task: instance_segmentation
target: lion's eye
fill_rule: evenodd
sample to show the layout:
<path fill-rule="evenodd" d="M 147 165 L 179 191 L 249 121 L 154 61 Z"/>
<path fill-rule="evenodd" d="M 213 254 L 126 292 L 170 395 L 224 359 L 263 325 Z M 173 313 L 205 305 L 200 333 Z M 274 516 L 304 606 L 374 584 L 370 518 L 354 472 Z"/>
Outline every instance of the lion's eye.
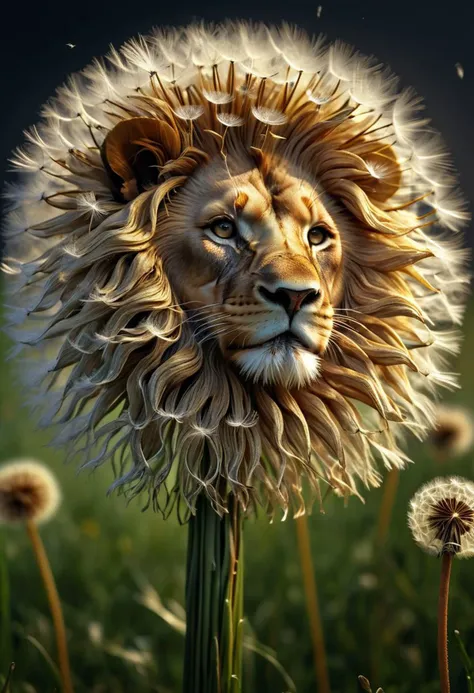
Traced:
<path fill-rule="evenodd" d="M 313 226 L 308 232 L 308 242 L 313 246 L 320 246 L 326 243 L 326 241 L 330 238 L 330 234 L 328 230 L 323 226 Z"/>
<path fill-rule="evenodd" d="M 230 219 L 226 217 L 222 217 L 214 220 L 212 222 L 209 226 L 210 230 L 219 238 L 224 239 L 228 239 L 232 238 L 236 235 L 237 231 L 235 223 Z"/>

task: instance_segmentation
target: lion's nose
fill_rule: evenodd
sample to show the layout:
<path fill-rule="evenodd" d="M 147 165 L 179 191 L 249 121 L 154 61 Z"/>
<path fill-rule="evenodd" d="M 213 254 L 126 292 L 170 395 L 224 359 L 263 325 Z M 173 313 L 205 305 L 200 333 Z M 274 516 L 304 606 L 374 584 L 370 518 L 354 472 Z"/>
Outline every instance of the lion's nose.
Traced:
<path fill-rule="evenodd" d="M 274 304 L 282 306 L 291 319 L 302 307 L 310 305 L 318 301 L 320 297 L 320 290 L 313 288 L 309 288 L 301 290 L 297 290 L 284 287 L 280 287 L 274 291 L 270 291 L 265 286 L 259 286 L 260 295 L 267 301 Z"/>

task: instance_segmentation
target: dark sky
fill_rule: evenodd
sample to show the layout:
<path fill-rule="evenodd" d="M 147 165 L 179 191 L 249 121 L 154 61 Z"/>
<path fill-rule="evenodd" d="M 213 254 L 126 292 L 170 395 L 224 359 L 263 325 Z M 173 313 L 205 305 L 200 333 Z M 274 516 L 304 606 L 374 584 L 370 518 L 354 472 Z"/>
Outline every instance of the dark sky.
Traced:
<path fill-rule="evenodd" d="M 426 111 L 450 148 L 460 175 L 461 187 L 474 208 L 474 0 L 445 0 L 442 4 L 432 0 L 393 1 L 375 0 L 317 0 L 313 3 L 296 0 L 274 1 L 242 0 L 236 4 L 226 0 L 209 0 L 200 3 L 187 0 L 168 0 L 160 3 L 146 0 L 36 0 L 30 4 L 22 0 L 9 0 L 7 18 L 3 12 L 0 34 L 0 64 L 2 68 L 0 159 L 3 179 L 7 159 L 14 146 L 22 142 L 22 130 L 35 122 L 41 105 L 65 79 L 69 73 L 79 70 L 89 63 L 92 57 L 107 53 L 109 43 L 120 44 L 137 33 L 146 33 L 152 26 L 185 24 L 195 19 L 220 20 L 227 17 L 251 19 L 277 23 L 283 20 L 298 24 L 312 33 L 325 33 L 330 40 L 340 38 L 353 44 L 363 52 L 374 55 L 400 76 L 402 86 L 412 85 L 425 99 Z M 464 67 L 464 78 L 460 79 L 456 71 L 456 62 Z M 321 17 L 317 18 L 317 5 L 322 4 Z M 68 41 L 77 45 L 72 50 L 66 46 Z M 471 229 L 469 241 L 474 242 L 474 234 Z"/>

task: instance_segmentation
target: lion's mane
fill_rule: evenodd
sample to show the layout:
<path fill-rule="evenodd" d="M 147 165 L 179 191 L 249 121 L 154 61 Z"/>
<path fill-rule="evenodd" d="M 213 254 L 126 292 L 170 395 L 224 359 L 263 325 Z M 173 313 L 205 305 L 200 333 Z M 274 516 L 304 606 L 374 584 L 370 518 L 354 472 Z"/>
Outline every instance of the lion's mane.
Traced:
<path fill-rule="evenodd" d="M 455 375 L 445 372 L 445 358 L 458 349 L 453 327 L 461 322 L 467 277 L 458 229 L 467 219 L 444 148 L 419 112 L 420 100 L 409 90 L 397 94 L 395 79 L 377 64 L 339 43 L 328 46 L 286 26 L 276 29 L 238 23 L 212 27 L 193 26 L 138 38 L 72 78 L 44 108 L 42 122 L 27 133 L 28 143 L 12 159 L 21 179 L 5 191 L 11 207 L 5 226 L 11 330 L 19 351 L 29 351 L 28 385 L 33 405 L 43 407 L 50 397 L 41 422 L 58 426 L 57 442 L 73 442 L 87 457 L 84 467 L 95 467 L 111 457 L 119 486 L 137 492 L 147 489 L 158 506 L 168 510 L 176 496 L 192 508 L 200 491 L 208 494 L 219 509 L 229 487 L 246 507 L 260 498 L 266 506 L 303 509 L 302 481 L 306 477 L 314 489 L 322 479 L 342 494 L 359 492 L 358 479 L 367 487 L 380 484 L 380 467 L 403 467 L 409 459 L 400 450 L 400 437 L 407 428 L 420 437 L 431 424 L 433 394 L 438 385 L 455 386 Z M 184 309 L 174 295 L 154 241 L 172 205 L 179 203 L 179 190 L 196 168 L 214 156 L 226 157 L 243 148 L 255 157 L 256 165 L 266 166 L 273 156 L 290 160 L 315 177 L 319 185 L 345 212 L 354 237 L 343 240 L 345 291 L 329 348 L 322 359 L 321 374 L 310 386 L 294 391 L 247 382 L 228 365 L 212 342 L 198 343 Z"/>

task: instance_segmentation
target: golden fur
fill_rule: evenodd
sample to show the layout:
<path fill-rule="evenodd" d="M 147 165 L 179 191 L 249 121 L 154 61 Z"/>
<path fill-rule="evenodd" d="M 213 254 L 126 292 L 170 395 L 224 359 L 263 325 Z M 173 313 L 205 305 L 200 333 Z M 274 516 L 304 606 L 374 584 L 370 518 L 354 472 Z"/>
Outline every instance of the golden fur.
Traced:
<path fill-rule="evenodd" d="M 418 103 L 409 91 L 397 96 L 390 75 L 341 44 L 326 48 L 293 30 L 238 24 L 212 28 L 196 27 L 140 39 L 111 54 L 109 67 L 100 62 L 72 81 L 44 111 L 46 122 L 28 135 L 30 147 L 17 153 L 16 164 L 28 180 L 6 192 L 13 202 L 8 227 L 10 303 L 22 306 L 11 315 L 18 344 L 32 346 L 34 383 L 42 386 L 34 403 L 44 405 L 45 388 L 53 399 L 43 421 L 59 423 L 58 442 L 79 441 L 91 468 L 112 457 L 120 485 L 137 493 L 147 488 L 154 503 L 167 510 L 178 496 L 192 508 L 199 493 L 206 492 L 219 510 L 230 489 L 246 507 L 260 499 L 266 506 L 303 511 L 302 481 L 306 477 L 314 490 L 322 479 L 341 494 L 358 493 L 358 479 L 367 487 L 381 483 L 380 465 L 402 467 L 408 460 L 398 447 L 405 428 L 421 436 L 431 423 L 433 391 L 437 385 L 455 385 L 454 376 L 444 372 L 444 354 L 457 351 L 451 324 L 460 322 L 466 280 L 465 257 L 454 234 L 467 217 L 456 194 L 450 197 L 451 173 L 435 136 L 416 115 Z M 288 329 L 284 310 L 267 299 L 280 287 L 313 290 L 312 301 L 294 317 L 295 340 L 262 343 Z M 240 234 L 231 242 L 218 239 L 209 231 L 212 219 L 224 215 L 235 218 Z M 319 251 L 308 246 L 306 232 L 314 224 L 328 228 L 329 244 Z M 40 329 L 28 332 L 35 319 Z"/>

